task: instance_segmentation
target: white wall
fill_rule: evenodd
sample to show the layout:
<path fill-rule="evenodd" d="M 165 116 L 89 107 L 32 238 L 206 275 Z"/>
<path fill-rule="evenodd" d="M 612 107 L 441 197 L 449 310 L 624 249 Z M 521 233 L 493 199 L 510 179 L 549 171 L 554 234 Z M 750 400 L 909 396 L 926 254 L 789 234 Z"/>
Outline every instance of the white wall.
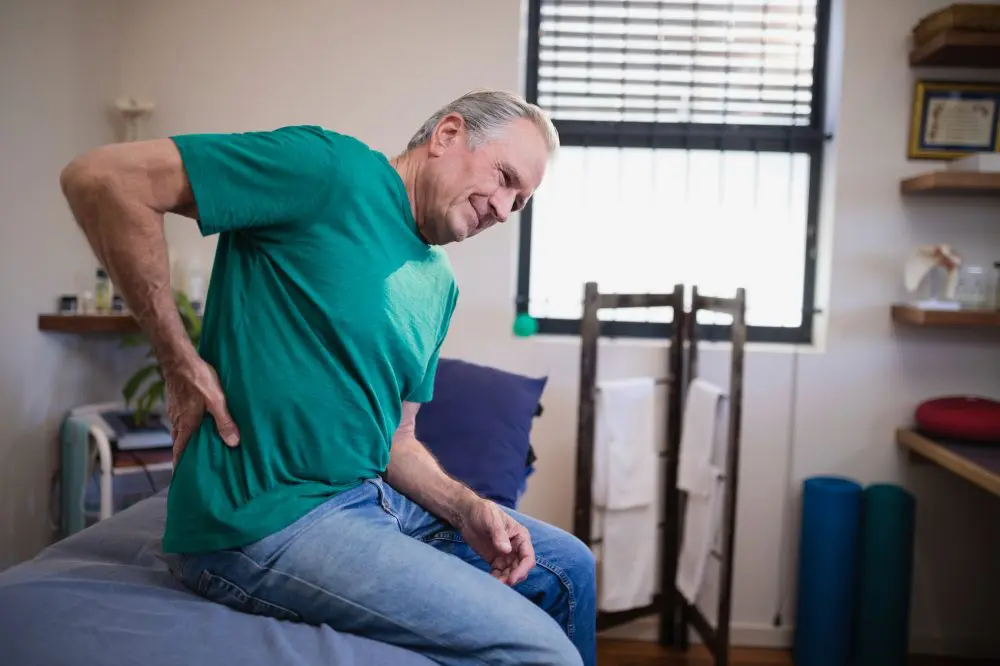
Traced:
<path fill-rule="evenodd" d="M 842 91 L 831 92 L 838 124 L 827 176 L 822 252 L 823 349 L 755 348 L 747 358 L 734 623 L 743 640 L 775 643 L 786 639 L 793 616 L 796 507 L 801 480 L 810 474 L 842 473 L 863 481 L 903 481 L 917 493 L 919 513 L 913 632 L 917 647 L 971 649 L 986 647 L 993 632 L 991 593 L 1000 582 L 995 563 L 1000 555 L 1000 502 L 935 469 L 911 467 L 897 454 L 892 432 L 923 398 L 955 391 L 997 395 L 1000 346 L 988 335 L 899 331 L 888 320 L 888 304 L 901 297 L 901 261 L 915 243 L 948 241 L 977 263 L 999 259 L 993 202 L 899 198 L 899 178 L 930 167 L 905 161 L 905 144 L 913 75 L 906 65 L 907 32 L 919 17 L 945 3 L 934 0 L 885 0 L 850 4 L 843 16 Z M 434 107 L 472 87 L 521 88 L 521 3 L 467 0 L 459 13 L 445 0 L 328 2 L 301 0 L 287 3 L 179 0 L 169 3 L 144 0 L 121 4 L 121 89 L 49 90 L 47 99 L 18 111 L 19 125 L 43 134 L 45 114 L 91 119 L 88 131 L 47 143 L 47 162 L 38 172 L 52 174 L 72 149 L 104 137 L 98 109 L 114 91 L 149 97 L 158 107 L 146 134 L 257 129 L 299 122 L 316 123 L 354 134 L 387 153 L 397 150 Z M 98 364 L 68 343 L 34 333 L 34 313 L 68 282 L 71 267 L 88 267 L 83 247 L 48 189 L 4 217 L 4 239 L 28 220 L 46 227 L 3 247 L 3 269 L 22 296 L 4 299 L 2 325 L 16 343 L 0 352 L 5 371 L 0 408 L 24 430 L 1 450 L 18 452 L 37 506 L 29 512 L 19 492 L 6 491 L 4 506 L 17 499 L 17 529 L 41 534 L 42 479 L 48 475 L 48 449 L 54 415 L 79 393 L 50 397 L 51 386 Z M 515 339 L 511 334 L 518 226 L 514 222 L 449 250 L 464 292 L 445 353 L 528 373 L 550 375 L 545 412 L 533 437 L 541 459 L 524 504 L 526 512 L 567 528 L 571 521 L 578 349 L 575 339 Z M 659 344 L 616 342 L 602 347 L 601 376 L 644 374 L 663 365 L 665 353 Z M 93 56 L 62 44 L 29 70 L 27 82 L 70 78 L 67 68 Z M 168 230 L 174 256 L 210 262 L 214 241 L 201 239 L 190 222 L 177 219 Z M 729 355 L 711 349 L 702 355 L 706 375 L 720 378 Z M 48 30 L 56 42 L 78 34 L 81 22 L 65 16 Z M 22 279 L 39 250 L 56 255 L 51 270 Z M 2 199 L 24 198 L 38 178 L 21 177 Z M 8 393 L 21 385 L 38 393 L 32 411 Z M 1 49 L 28 49 L 34 42 L 23 37 Z M 39 139 L 17 138 L 20 156 Z M 783 609 L 785 629 L 772 628 L 771 619 Z M 114 74 L 98 77 L 105 88 L 115 83 Z M 111 21 L 91 21 L 105 31 Z"/>
<path fill-rule="evenodd" d="M 941 166 L 905 160 L 908 120 L 914 78 L 955 77 L 965 73 L 950 71 L 907 71 L 908 31 L 922 16 L 946 4 L 932 0 L 897 0 L 846 4 L 843 87 L 837 131 L 837 159 L 832 248 L 828 353 L 803 357 L 796 403 L 796 477 L 833 470 L 866 481 L 899 480 L 916 492 L 918 507 L 913 626 L 914 643 L 925 648 L 952 647 L 972 652 L 987 648 L 997 655 L 996 612 L 987 592 L 1000 585 L 996 562 L 1000 552 L 1000 502 L 937 469 L 912 467 L 892 446 L 892 429 L 908 420 L 915 405 L 923 399 L 952 392 L 1000 396 L 1000 342 L 995 335 L 963 332 L 927 332 L 894 329 L 887 316 L 886 303 L 903 297 L 899 269 L 906 254 L 916 243 L 949 242 L 959 248 L 969 263 L 991 264 L 1000 257 L 1000 238 L 996 226 L 999 201 L 947 198 L 903 199 L 898 193 L 899 178 Z"/>
<path fill-rule="evenodd" d="M 901 260 L 915 242 L 951 241 L 974 261 L 993 261 L 998 246 L 990 204 L 932 200 L 905 202 L 897 195 L 900 177 L 929 167 L 907 163 L 904 155 L 912 76 L 906 65 L 907 31 L 919 17 L 937 6 L 932 1 L 884 0 L 878 3 L 853 3 L 838 25 L 849 48 L 843 54 L 842 96 L 832 92 L 837 137 L 827 173 L 823 250 L 826 348 L 820 351 L 756 350 L 748 356 L 734 620 L 743 639 L 773 643 L 789 637 L 770 622 L 780 608 L 786 624 L 793 621 L 796 506 L 802 477 L 822 473 L 848 474 L 861 481 L 904 480 L 916 490 L 920 507 L 913 632 L 921 648 L 974 647 L 990 636 L 990 604 L 981 591 L 1000 578 L 982 579 L 998 555 L 1000 503 L 934 470 L 913 470 L 899 461 L 892 433 L 921 399 L 953 390 L 996 394 L 1000 348 L 984 336 L 894 332 L 888 317 L 888 304 L 900 297 Z M 267 2 L 131 3 L 127 14 L 125 87 L 153 98 L 159 106 L 151 133 L 262 128 L 297 122 L 315 122 L 357 135 L 383 151 L 395 151 L 434 106 L 472 87 L 492 86 L 520 89 L 520 2 L 467 1 L 458 15 L 447 2 L 408 3 L 380 0 L 336 5 L 300 0 L 275 13 Z M 528 373 L 547 374 L 546 413 L 534 432 L 541 463 L 524 504 L 525 511 L 567 528 L 571 522 L 578 350 L 575 339 L 514 339 L 510 334 L 515 276 L 517 228 L 514 222 L 450 250 L 464 294 L 445 353 Z M 612 342 L 600 358 L 602 376 L 642 374 L 663 364 L 663 350 L 656 345 Z M 181 221 L 170 236 L 179 255 L 198 251 L 207 261 L 212 246 Z M 722 379 L 727 353 L 705 353 L 704 372 Z M 208 45 L 220 55 L 205 56 Z"/>
<path fill-rule="evenodd" d="M 56 438 L 61 417 L 70 406 L 115 398 L 132 358 L 116 352 L 115 342 L 41 333 L 37 329 L 37 314 L 55 311 L 58 295 L 77 292 L 92 283 L 96 262 L 70 216 L 59 191 L 58 178 L 61 167 L 76 153 L 113 139 L 113 126 L 105 110 L 117 92 L 120 31 L 117 1 L 46 0 L 42 2 L 0 2 L 0 222 L 0 400 L 0 569 L 33 555 L 50 540 L 50 479 L 55 467 Z"/>

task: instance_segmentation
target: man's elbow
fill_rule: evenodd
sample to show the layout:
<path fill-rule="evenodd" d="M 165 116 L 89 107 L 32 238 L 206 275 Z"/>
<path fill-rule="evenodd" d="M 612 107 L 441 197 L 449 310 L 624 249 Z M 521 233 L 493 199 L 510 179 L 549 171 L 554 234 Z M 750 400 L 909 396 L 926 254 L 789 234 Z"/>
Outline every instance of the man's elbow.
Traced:
<path fill-rule="evenodd" d="M 61 171 L 59 181 L 61 190 L 65 197 L 72 203 L 86 197 L 90 197 L 106 188 L 109 180 L 109 174 L 107 169 L 101 165 L 101 159 L 92 151 L 76 157 L 67 164 Z"/>
<path fill-rule="evenodd" d="M 103 201 L 113 194 L 115 180 L 113 171 L 98 149 L 75 157 L 61 170 L 59 180 L 60 188 L 79 226 L 86 232 L 88 226 L 96 222 L 98 217 L 90 213 Z"/>

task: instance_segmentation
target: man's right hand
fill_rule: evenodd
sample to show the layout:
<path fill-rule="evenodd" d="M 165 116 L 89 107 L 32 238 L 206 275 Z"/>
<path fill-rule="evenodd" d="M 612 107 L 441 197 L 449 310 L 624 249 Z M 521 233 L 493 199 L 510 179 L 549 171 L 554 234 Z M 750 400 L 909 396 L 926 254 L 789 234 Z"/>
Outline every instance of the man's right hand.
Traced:
<path fill-rule="evenodd" d="M 217 430 L 224 442 L 231 447 L 239 445 L 239 431 L 229 412 L 217 372 L 200 357 L 173 367 L 164 366 L 163 371 L 166 389 L 168 417 L 172 424 L 173 458 L 175 467 L 193 432 L 200 426 L 206 411 L 213 416 Z"/>

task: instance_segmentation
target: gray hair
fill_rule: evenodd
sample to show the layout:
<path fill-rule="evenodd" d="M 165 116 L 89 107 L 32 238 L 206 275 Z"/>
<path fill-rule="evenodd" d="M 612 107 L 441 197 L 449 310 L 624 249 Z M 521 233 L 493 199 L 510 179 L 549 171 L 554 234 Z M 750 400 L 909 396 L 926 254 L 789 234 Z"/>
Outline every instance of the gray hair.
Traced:
<path fill-rule="evenodd" d="M 519 118 L 529 119 L 538 128 L 544 138 L 550 155 L 556 151 L 559 146 L 558 132 L 545 112 L 536 105 L 527 102 L 519 96 L 509 92 L 498 90 L 481 90 L 470 92 L 449 103 L 431 115 L 409 141 L 407 150 L 411 150 L 427 142 L 440 120 L 449 114 L 456 113 L 462 116 L 468 129 L 470 147 L 476 147 L 495 137 L 507 124 Z"/>

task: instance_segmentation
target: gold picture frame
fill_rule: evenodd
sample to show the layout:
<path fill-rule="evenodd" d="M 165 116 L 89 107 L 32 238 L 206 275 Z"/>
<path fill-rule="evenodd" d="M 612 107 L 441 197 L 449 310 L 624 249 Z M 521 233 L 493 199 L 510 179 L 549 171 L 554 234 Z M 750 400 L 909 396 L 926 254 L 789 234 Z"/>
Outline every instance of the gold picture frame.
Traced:
<path fill-rule="evenodd" d="M 1000 152 L 1000 84 L 972 82 L 920 81 L 915 83 L 908 147 L 908 159 L 953 159 L 976 153 L 987 152 Z"/>

